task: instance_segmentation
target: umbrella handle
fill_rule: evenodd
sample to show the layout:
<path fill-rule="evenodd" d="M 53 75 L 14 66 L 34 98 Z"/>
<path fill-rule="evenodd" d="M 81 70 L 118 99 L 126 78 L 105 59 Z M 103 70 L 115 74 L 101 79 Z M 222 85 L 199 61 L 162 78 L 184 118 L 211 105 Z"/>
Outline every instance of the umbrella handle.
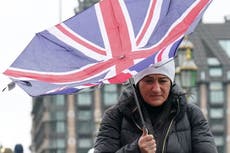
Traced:
<path fill-rule="evenodd" d="M 148 135 L 148 129 L 145 127 L 143 127 L 143 131 L 144 135 Z"/>

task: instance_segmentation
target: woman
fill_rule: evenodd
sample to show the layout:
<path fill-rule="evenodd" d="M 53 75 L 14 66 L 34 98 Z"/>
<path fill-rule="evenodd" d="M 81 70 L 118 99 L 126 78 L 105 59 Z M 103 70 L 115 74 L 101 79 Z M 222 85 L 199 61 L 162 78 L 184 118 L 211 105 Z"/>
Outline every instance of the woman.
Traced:
<path fill-rule="evenodd" d="M 133 93 L 130 87 L 126 88 L 122 93 L 118 103 L 106 111 L 103 117 L 94 147 L 94 152 L 97 153 L 174 153 L 218 153 L 215 145 L 213 136 L 210 130 L 206 119 L 200 110 L 196 105 L 187 103 L 185 94 L 173 83 L 175 75 L 175 65 L 173 60 L 163 64 L 154 65 L 140 72 L 134 76 L 134 80 L 136 87 L 136 92 L 139 98 L 140 104 L 148 131 L 148 133 L 143 130 L 140 118 L 134 99 Z"/>

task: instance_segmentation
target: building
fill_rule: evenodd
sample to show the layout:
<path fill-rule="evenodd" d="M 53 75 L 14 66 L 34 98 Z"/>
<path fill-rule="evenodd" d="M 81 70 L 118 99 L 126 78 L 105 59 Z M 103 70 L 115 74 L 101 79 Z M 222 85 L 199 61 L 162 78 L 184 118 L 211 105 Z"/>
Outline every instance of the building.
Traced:
<path fill-rule="evenodd" d="M 193 96 L 190 100 L 200 106 L 208 120 L 212 131 L 215 137 L 215 141 L 218 147 L 219 153 L 225 153 L 230 152 L 230 122 L 229 124 L 230 117 L 229 109 L 230 99 L 230 21 L 228 17 L 225 18 L 225 23 L 215 24 L 208 24 L 200 23 L 193 34 L 185 39 L 180 46 L 176 60 L 178 68 L 177 77 L 177 81 Z M 105 85 L 101 87 L 90 88 L 78 93 L 69 95 L 46 96 L 33 98 L 32 123 L 33 123 L 31 132 L 32 138 L 31 150 L 35 153 L 86 153 L 93 145 L 95 137 L 103 112 L 110 106 L 116 103 L 122 87 L 121 85 Z M 192 83 L 183 85 L 182 76 L 184 75 L 192 79 Z M 84 1 L 79 4 L 80 10 L 87 8 L 89 5 L 83 5 Z M 91 2 L 85 1 L 88 4 Z M 191 72 L 189 76 L 188 71 Z"/>
<path fill-rule="evenodd" d="M 31 132 L 32 136 L 32 141 L 31 148 L 32 152 L 37 153 L 86 153 L 93 145 L 95 137 L 101 118 L 101 116 L 105 109 L 117 102 L 118 94 L 121 90 L 121 85 L 106 85 L 102 87 L 90 88 L 85 90 L 79 93 L 71 95 L 46 96 L 33 98 L 32 123 L 33 123 Z"/>
<path fill-rule="evenodd" d="M 197 28 L 195 32 L 191 35 L 190 40 L 194 45 L 194 60 L 198 68 L 197 77 L 197 100 L 198 104 L 202 109 L 208 119 L 213 133 L 215 137 L 215 141 L 218 147 L 219 153 L 226 153 L 230 152 L 230 143 L 229 139 L 230 129 L 229 119 L 230 85 L 230 22 L 230 18 L 226 16 L 225 19 L 225 23 L 221 24 L 200 24 Z"/>
<path fill-rule="evenodd" d="M 189 100 L 199 105 L 209 122 L 212 131 L 215 137 L 215 141 L 217 145 L 219 153 L 225 153 L 230 152 L 229 133 L 229 109 L 230 95 L 229 97 L 230 66 L 230 21 L 228 17 L 225 17 L 225 23 L 217 24 L 199 24 L 195 31 L 189 38 L 185 38 L 181 44 L 178 50 L 178 55 L 176 59 L 177 65 L 178 65 L 177 70 L 176 81 L 181 84 L 188 93 L 192 95 Z"/>

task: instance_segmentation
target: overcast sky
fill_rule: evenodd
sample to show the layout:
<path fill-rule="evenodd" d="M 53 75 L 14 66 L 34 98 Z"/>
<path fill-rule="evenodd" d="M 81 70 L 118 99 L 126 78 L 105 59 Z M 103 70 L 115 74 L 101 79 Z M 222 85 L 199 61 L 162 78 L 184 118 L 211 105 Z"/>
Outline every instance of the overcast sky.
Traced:
<path fill-rule="evenodd" d="M 74 15 L 73 7 L 77 6 L 77 0 L 65 0 L 62 6 L 62 16 L 59 15 L 60 10 L 59 3 L 62 0 L 0 0 L 0 44 L 0 72 L 1 70 L 0 79 L 0 91 L 11 81 L 5 76 L 1 73 L 10 66 L 10 65 L 16 58 L 26 46 L 35 34 L 37 32 L 39 32 L 60 22 L 60 18 L 64 20 Z M 16 143 L 22 143 L 24 147 L 25 151 L 24 153 L 29 153 L 28 149 L 31 142 L 30 136 L 31 126 L 31 112 L 32 104 L 31 99 L 21 88 L 17 87 L 15 89 L 8 92 L 0 92 L 0 142 L 3 146 L 13 148 Z"/>
<path fill-rule="evenodd" d="M 59 3 L 61 0 L 0 0 L 0 44 L 0 91 L 11 81 L 6 76 L 2 75 L 2 72 L 9 67 L 9 66 L 16 58 L 26 46 L 35 34 L 60 22 L 60 10 Z M 31 112 L 32 104 L 31 99 L 23 90 L 17 87 L 14 90 L 0 93 L 0 143 L 6 147 L 11 147 L 12 149 L 17 142 L 23 144 L 25 151 L 24 153 L 29 153 L 28 148 L 31 143 L 30 137 L 31 125 Z M 230 15 L 230 10 L 228 6 L 230 6 L 230 0 L 214 0 L 204 15 L 204 22 L 208 23 L 224 22 L 223 15 Z M 77 4 L 77 0 L 65 0 L 62 5 L 62 14 L 61 19 L 64 20 L 74 15 L 73 9 Z"/>

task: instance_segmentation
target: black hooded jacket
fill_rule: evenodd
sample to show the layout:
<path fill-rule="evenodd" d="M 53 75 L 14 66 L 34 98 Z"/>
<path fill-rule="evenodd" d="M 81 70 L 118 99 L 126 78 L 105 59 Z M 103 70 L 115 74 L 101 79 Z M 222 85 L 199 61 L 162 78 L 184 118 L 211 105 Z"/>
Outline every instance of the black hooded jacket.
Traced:
<path fill-rule="evenodd" d="M 168 100 L 165 102 L 165 106 L 159 110 L 149 110 L 148 106 L 144 105 L 143 102 L 140 103 L 145 121 L 150 134 L 154 135 L 157 145 L 157 153 L 218 153 L 215 145 L 213 136 L 209 128 L 208 123 L 201 111 L 196 105 L 187 103 L 185 94 L 176 86 L 174 85 L 171 90 Z M 140 153 L 138 146 L 138 140 L 142 133 L 141 127 L 142 126 L 138 111 L 134 100 L 132 92 L 128 86 L 123 92 L 118 103 L 106 111 L 103 117 L 94 147 L 94 153 Z M 152 111 L 157 116 L 151 115 L 148 111 Z"/>

